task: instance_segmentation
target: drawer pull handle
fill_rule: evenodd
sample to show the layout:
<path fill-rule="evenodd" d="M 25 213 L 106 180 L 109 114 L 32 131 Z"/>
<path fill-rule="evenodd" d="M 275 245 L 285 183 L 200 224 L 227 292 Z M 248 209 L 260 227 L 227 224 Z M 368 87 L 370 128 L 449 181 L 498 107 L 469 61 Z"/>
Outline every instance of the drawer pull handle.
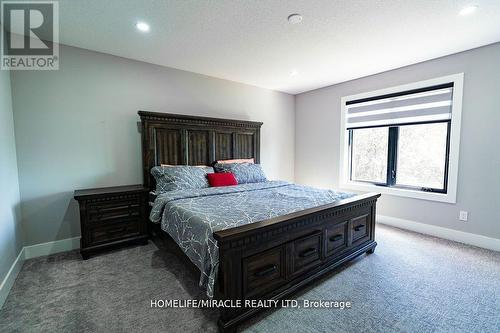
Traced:
<path fill-rule="evenodd" d="M 262 270 L 255 273 L 254 275 L 260 277 L 268 276 L 276 271 L 278 267 L 276 265 L 272 265 Z"/>
<path fill-rule="evenodd" d="M 121 233 L 126 231 L 126 229 L 124 226 L 123 228 L 108 230 L 107 233 L 109 235 L 113 235 L 115 233 Z"/>
<path fill-rule="evenodd" d="M 364 225 L 359 225 L 355 227 L 354 228 L 355 231 L 359 231 L 365 227 Z"/>
<path fill-rule="evenodd" d="M 339 234 L 335 235 L 331 237 L 330 236 L 330 241 L 334 242 L 342 239 L 343 237 L 343 235 L 342 234 Z"/>
<path fill-rule="evenodd" d="M 307 250 L 306 250 L 299 254 L 300 257 L 305 258 L 303 257 L 308 257 L 315 254 L 317 251 L 317 249 L 315 248 L 311 248 Z"/>

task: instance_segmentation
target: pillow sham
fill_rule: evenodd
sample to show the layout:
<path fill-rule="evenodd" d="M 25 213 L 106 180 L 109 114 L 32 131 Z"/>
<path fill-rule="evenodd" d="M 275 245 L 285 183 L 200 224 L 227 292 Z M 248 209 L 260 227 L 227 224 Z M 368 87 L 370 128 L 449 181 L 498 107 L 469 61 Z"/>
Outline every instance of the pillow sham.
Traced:
<path fill-rule="evenodd" d="M 233 173 L 238 183 L 239 184 L 265 182 L 267 181 L 267 179 L 262 168 L 260 164 L 243 163 L 217 163 L 213 166 L 216 172 L 229 172 Z"/>
<path fill-rule="evenodd" d="M 156 166 L 151 169 L 151 173 L 154 177 L 156 181 L 156 192 L 159 193 L 169 191 L 185 189 L 193 189 L 208 188 L 209 184 L 207 178 L 207 173 L 213 173 L 214 169 L 211 167 L 183 166 Z"/>
<path fill-rule="evenodd" d="M 231 186 L 238 185 L 238 183 L 233 173 L 229 172 L 225 173 L 211 173 L 207 174 L 208 181 L 211 187 Z"/>
<path fill-rule="evenodd" d="M 225 164 L 230 163 L 249 163 L 254 164 L 255 162 L 254 158 L 250 158 L 248 159 L 236 159 L 222 160 L 218 160 L 217 163 Z"/>
<path fill-rule="evenodd" d="M 178 166 L 184 166 L 182 165 L 178 165 L 164 164 L 160 164 L 161 167 L 165 167 Z M 204 168 L 209 167 L 211 166 L 203 165 L 194 165 L 196 166 L 191 166 L 193 167 Z"/>

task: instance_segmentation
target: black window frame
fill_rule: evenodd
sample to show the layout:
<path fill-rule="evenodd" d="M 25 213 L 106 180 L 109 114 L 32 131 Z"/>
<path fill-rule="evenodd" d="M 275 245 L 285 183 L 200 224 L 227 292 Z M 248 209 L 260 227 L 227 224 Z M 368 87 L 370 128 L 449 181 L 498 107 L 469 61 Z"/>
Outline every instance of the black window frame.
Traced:
<path fill-rule="evenodd" d="M 436 193 L 447 194 L 448 190 L 449 157 L 450 147 L 451 120 L 439 120 L 435 121 L 406 123 L 390 126 L 383 125 L 379 126 L 356 127 L 348 129 L 348 145 L 349 157 L 348 161 L 349 165 L 349 180 L 351 181 L 372 184 L 378 186 L 382 186 L 390 188 L 396 188 Z M 397 184 L 397 157 L 399 134 L 399 129 L 401 126 L 416 125 L 432 124 L 434 123 L 447 123 L 446 150 L 443 188 L 433 188 L 418 186 L 405 185 Z M 359 129 L 376 128 L 379 127 L 387 127 L 389 136 L 388 143 L 388 154 L 386 183 L 375 182 L 364 180 L 357 180 L 353 179 L 352 167 L 353 141 L 353 130 Z"/>

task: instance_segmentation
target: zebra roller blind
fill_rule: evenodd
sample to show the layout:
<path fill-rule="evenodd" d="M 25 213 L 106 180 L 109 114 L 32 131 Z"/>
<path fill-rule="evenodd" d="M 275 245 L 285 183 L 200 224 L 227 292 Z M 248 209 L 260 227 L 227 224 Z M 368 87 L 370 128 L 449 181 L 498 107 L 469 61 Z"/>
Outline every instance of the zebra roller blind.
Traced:
<path fill-rule="evenodd" d="M 346 116 L 347 129 L 387 126 L 418 123 L 451 120 L 453 92 L 453 83 L 415 90 L 392 94 L 350 101 L 346 102 L 347 118 Z"/>

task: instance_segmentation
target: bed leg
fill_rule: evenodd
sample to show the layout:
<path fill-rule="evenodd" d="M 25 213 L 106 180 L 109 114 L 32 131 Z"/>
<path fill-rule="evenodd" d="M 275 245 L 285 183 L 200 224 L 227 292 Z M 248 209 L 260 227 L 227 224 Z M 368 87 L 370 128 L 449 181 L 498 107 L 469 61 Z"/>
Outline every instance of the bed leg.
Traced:
<path fill-rule="evenodd" d="M 376 245 L 377 247 L 377 242 L 373 242 L 371 245 L 371 246 L 366 252 L 366 254 L 373 254 L 375 251 Z"/>
<path fill-rule="evenodd" d="M 375 251 L 375 247 L 377 246 L 375 246 L 366 251 L 367 254 L 373 254 Z"/>

